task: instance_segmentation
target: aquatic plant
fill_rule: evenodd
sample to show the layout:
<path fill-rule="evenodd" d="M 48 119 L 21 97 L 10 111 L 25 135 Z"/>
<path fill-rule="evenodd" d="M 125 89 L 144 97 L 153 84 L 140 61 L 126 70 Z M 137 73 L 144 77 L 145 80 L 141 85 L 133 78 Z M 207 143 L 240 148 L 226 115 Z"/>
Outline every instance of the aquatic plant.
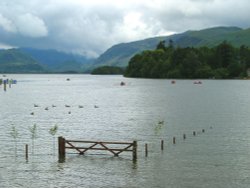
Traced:
<path fill-rule="evenodd" d="M 53 139 L 53 152 L 55 155 L 55 136 L 58 130 L 58 126 L 56 125 L 53 126 L 53 127 L 49 129 L 49 134 L 52 135 Z"/>
<path fill-rule="evenodd" d="M 158 135 L 162 132 L 164 125 L 164 120 L 160 121 L 158 121 L 158 122 L 155 126 L 154 131 L 156 135 Z"/>
<path fill-rule="evenodd" d="M 35 123 L 32 127 L 29 127 L 29 130 L 31 134 L 32 144 L 32 153 L 34 153 L 34 141 L 37 137 L 37 127 Z"/>
<path fill-rule="evenodd" d="M 30 130 L 32 140 L 34 140 L 37 136 L 37 127 L 35 123 L 32 127 L 29 127 L 29 132 Z"/>
<path fill-rule="evenodd" d="M 10 135 L 16 140 L 18 136 L 18 132 L 15 126 L 13 125 L 11 128 L 11 130 Z"/>
<path fill-rule="evenodd" d="M 58 127 L 59 126 L 55 125 L 51 128 L 50 128 L 49 132 L 52 136 L 56 136 L 55 135 L 58 129 Z"/>
<path fill-rule="evenodd" d="M 14 125 L 12 125 L 10 135 L 13 137 L 15 145 L 15 154 L 16 156 L 17 149 L 17 145 L 18 131 Z"/>

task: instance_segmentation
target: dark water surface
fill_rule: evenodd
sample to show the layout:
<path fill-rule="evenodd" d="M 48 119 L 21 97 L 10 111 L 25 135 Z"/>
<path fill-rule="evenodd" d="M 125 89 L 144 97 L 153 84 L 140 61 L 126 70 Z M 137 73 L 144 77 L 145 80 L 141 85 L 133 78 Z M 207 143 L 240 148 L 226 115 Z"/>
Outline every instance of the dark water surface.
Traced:
<path fill-rule="evenodd" d="M 130 79 L 119 76 L 63 75 L 6 75 L 19 81 L 4 93 L 2 86 L 0 88 L 0 188 L 18 187 L 38 188 L 57 187 L 109 187 L 180 188 L 184 187 L 193 188 L 227 188 L 250 187 L 250 81 L 244 80 L 202 80 L 202 84 L 198 85 L 194 84 L 192 80 L 177 80 L 175 84 L 171 84 L 170 80 Z M 65 163 L 58 163 L 57 152 L 57 144 L 49 133 L 49 129 L 57 124 L 59 129 L 56 136 L 63 136 L 69 139 L 112 141 L 138 141 L 138 161 L 134 164 L 130 153 L 124 153 L 118 157 L 114 157 L 108 153 L 104 155 L 94 155 L 90 152 L 83 156 L 67 154 Z M 31 134 L 29 130 L 35 123 L 37 127 L 37 137 L 32 148 Z M 15 142 L 10 133 L 13 126 L 18 130 L 18 137 Z M 29 160 L 25 161 L 25 144 L 29 144 Z M 148 157 L 144 157 L 144 143 L 148 143 L 149 150 Z M 161 151 L 160 142 L 163 138 L 166 147 Z M 176 136 L 176 145 L 172 144 L 172 137 Z M 125 86 L 120 86 L 121 81 L 127 82 Z M 164 121 L 163 125 L 159 127 L 158 121 Z M 187 140 L 181 139 L 185 132 Z M 197 132 L 196 137 L 192 135 L 193 131 Z M 34 103 L 40 106 L 34 108 Z M 200 132 L 205 128 L 205 133 Z M 70 81 L 65 80 L 70 77 Z M 78 107 L 83 104 L 83 108 Z"/>

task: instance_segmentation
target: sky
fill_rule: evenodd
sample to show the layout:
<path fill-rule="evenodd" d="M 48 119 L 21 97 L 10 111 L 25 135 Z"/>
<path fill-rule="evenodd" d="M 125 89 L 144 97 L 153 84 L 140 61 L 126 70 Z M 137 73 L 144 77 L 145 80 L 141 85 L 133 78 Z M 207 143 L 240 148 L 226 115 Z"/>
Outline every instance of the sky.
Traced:
<path fill-rule="evenodd" d="M 115 44 L 134 41 L 157 36 L 164 36 L 189 30 L 197 30 L 219 26 L 235 26 L 243 28 L 250 28 L 250 1 L 248 0 L 0 0 L 0 48 L 24 47 L 28 47 L 44 49 L 54 49 L 67 52 L 80 54 L 89 57 L 97 57 L 102 53 Z"/>

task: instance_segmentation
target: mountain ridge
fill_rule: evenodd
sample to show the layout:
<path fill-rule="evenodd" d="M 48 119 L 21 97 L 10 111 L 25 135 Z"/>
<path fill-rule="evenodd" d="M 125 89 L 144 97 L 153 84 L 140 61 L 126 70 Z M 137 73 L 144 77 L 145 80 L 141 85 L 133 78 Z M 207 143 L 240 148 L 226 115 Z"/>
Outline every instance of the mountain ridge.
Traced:
<path fill-rule="evenodd" d="M 28 73 L 26 72 L 33 73 L 37 73 L 44 72 L 45 70 L 42 65 L 41 65 L 35 60 L 31 57 L 22 52 L 17 49 L 10 49 L 6 50 L 0 50 L 0 72 L 3 73 Z"/>
<path fill-rule="evenodd" d="M 84 69 L 83 65 L 88 63 L 92 60 L 82 56 L 78 55 L 59 51 L 52 49 L 47 49 L 43 50 L 25 47 L 21 47 L 23 48 L 19 48 L 21 51 L 30 56 L 38 62 L 43 66 L 49 71 L 54 72 L 74 71 L 80 71 L 78 70 L 84 71 Z"/>
<path fill-rule="evenodd" d="M 220 27 L 215 27 L 198 30 L 189 30 L 185 32 L 171 35 L 169 36 L 164 36 L 154 37 L 127 43 L 122 43 L 114 45 L 102 54 L 97 59 L 94 63 L 94 67 L 103 66 L 103 65 L 116 66 L 124 67 L 127 66 L 129 61 L 135 54 L 140 53 L 145 50 L 150 50 L 155 49 L 156 45 L 162 40 L 166 41 L 173 40 L 175 46 L 184 47 L 190 46 L 191 47 L 199 47 L 203 46 L 212 47 L 217 45 L 225 40 L 231 43 L 238 48 L 241 45 L 245 45 L 250 47 L 250 29 L 244 29 L 237 27 L 232 27 L 218 26 Z"/>
<path fill-rule="evenodd" d="M 67 72 L 78 73 L 83 72 L 88 69 L 92 60 L 80 55 L 70 54 L 51 49 L 45 50 L 30 48 L 24 47 L 19 48 L 5 49 L 0 49 L 0 72 L 19 73 L 63 73 Z"/>

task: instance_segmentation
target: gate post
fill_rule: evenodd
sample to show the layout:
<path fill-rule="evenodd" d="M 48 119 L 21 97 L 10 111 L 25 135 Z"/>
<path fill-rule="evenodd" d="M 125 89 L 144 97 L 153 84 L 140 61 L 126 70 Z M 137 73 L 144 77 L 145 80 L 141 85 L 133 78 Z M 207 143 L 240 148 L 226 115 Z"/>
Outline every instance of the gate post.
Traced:
<path fill-rule="evenodd" d="M 133 141 L 133 161 L 136 161 L 137 159 L 137 141 Z"/>
<path fill-rule="evenodd" d="M 58 137 L 58 148 L 59 162 L 64 162 L 65 160 L 65 138 L 61 137 Z"/>

